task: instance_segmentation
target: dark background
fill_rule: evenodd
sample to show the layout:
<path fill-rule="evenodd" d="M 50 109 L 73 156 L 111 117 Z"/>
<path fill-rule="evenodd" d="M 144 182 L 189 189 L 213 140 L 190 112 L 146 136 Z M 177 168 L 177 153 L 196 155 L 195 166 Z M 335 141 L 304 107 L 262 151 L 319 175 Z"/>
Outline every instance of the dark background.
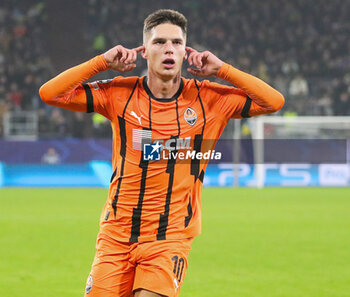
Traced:
<path fill-rule="evenodd" d="M 7 111 L 20 110 L 32 110 L 40 115 L 39 138 L 74 137 L 109 137 L 111 132 L 108 122 L 96 115 L 86 115 L 53 108 L 42 103 L 38 95 L 38 88 L 49 79 L 69 67 L 76 65 L 104 52 L 118 43 L 130 48 L 142 44 L 142 30 L 144 17 L 158 8 L 171 8 L 182 12 L 188 19 L 188 45 L 201 50 L 210 50 L 223 60 L 266 81 L 283 93 L 286 98 L 286 104 L 279 115 L 350 115 L 350 19 L 350 1 L 306 0 L 288 1 L 234 0 L 228 1 L 220 0 L 212 1 L 206 0 L 174 1 L 108 0 L 104 1 L 90 0 L 61 1 L 9 0 L 0 3 L 0 138 L 2 134 L 1 122 L 3 114 Z M 138 66 L 130 75 L 144 75 L 146 70 L 146 62 L 139 57 Z M 109 78 L 119 74 L 106 71 L 97 78 Z M 185 70 L 184 76 L 191 77 Z"/>

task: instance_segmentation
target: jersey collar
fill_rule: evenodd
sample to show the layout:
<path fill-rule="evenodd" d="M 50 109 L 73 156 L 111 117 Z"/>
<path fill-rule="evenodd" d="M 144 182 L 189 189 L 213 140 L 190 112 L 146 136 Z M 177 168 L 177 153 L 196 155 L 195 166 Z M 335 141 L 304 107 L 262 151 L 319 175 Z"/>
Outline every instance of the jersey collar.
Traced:
<path fill-rule="evenodd" d="M 159 98 L 155 97 L 149 88 L 147 84 L 147 77 L 146 75 L 143 79 L 143 87 L 147 93 L 151 98 L 156 100 L 160 102 L 170 102 L 175 100 L 178 98 L 182 91 L 184 86 L 183 80 L 181 77 L 180 85 L 178 90 L 174 95 L 173 97 L 169 98 Z"/>

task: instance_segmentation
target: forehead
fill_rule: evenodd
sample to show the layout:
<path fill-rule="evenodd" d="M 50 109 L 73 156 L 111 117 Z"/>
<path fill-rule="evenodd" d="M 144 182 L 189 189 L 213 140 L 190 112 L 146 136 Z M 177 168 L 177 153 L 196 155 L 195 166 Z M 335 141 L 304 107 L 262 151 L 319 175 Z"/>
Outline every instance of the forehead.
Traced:
<path fill-rule="evenodd" d="M 182 30 L 179 26 L 172 24 L 164 23 L 166 24 L 161 24 L 155 27 L 151 30 L 149 34 L 149 38 L 152 39 L 158 38 L 173 39 L 175 38 L 186 39 Z"/>

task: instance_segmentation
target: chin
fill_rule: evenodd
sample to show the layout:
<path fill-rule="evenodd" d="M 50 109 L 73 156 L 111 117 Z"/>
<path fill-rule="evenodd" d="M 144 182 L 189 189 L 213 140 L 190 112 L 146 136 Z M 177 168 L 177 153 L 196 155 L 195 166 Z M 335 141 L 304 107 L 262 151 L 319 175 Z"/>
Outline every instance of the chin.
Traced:
<path fill-rule="evenodd" d="M 163 70 L 158 73 L 160 77 L 161 77 L 167 80 L 177 77 L 179 75 L 181 75 L 181 71 L 177 69 L 170 69 L 168 70 Z"/>

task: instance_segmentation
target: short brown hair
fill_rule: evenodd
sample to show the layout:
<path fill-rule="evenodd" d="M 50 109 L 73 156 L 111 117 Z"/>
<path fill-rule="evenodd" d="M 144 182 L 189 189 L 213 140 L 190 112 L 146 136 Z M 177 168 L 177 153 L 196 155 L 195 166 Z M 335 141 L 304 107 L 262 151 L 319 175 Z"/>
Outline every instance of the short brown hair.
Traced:
<path fill-rule="evenodd" d="M 176 25 L 180 27 L 185 35 L 186 35 L 187 31 L 187 21 L 186 17 L 182 14 L 174 10 L 166 9 L 161 9 L 154 12 L 147 17 L 144 22 L 144 27 L 143 32 L 144 34 L 149 32 L 150 31 L 155 27 L 161 24 L 167 23 Z"/>

